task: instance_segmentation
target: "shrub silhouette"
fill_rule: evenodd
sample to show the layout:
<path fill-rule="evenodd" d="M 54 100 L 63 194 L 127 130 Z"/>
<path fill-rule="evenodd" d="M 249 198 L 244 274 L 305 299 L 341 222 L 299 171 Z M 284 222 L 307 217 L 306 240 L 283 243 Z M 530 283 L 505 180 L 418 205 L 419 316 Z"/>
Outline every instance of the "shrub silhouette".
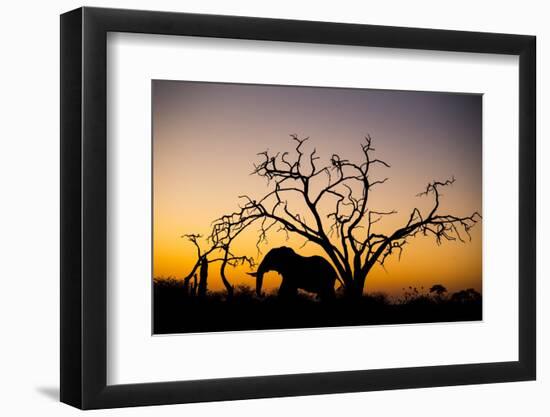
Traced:
<path fill-rule="evenodd" d="M 439 284 L 434 284 L 429 290 L 430 293 L 434 293 L 436 295 L 440 297 L 447 293 L 447 290 L 443 285 Z"/>
<path fill-rule="evenodd" d="M 233 296 L 228 298 L 226 291 L 208 291 L 205 297 L 192 296 L 184 290 L 183 280 L 171 279 L 154 279 L 154 334 L 222 331 L 344 326 L 361 325 L 466 321 L 481 320 L 481 294 L 472 289 L 458 291 L 451 296 L 438 301 L 435 296 L 421 288 L 410 287 L 406 289 L 401 297 L 393 299 L 384 293 L 367 293 L 360 297 L 351 299 L 340 292 L 332 304 L 322 303 L 310 294 L 299 292 L 294 299 L 281 299 L 271 292 L 261 298 L 256 295 L 254 288 L 246 285 L 235 285 Z"/>
<path fill-rule="evenodd" d="M 461 304 L 476 303 L 481 303 L 482 295 L 474 289 L 470 288 L 468 289 L 459 291 L 453 294 L 450 299 L 452 302 Z"/>

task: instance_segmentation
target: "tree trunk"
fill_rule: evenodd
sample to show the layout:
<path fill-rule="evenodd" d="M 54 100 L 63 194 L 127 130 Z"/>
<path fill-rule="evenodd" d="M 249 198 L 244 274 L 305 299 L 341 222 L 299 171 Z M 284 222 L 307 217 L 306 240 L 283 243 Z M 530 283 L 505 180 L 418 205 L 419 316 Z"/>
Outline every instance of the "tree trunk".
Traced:
<path fill-rule="evenodd" d="M 191 290 L 191 296 L 195 297 L 197 293 L 198 284 L 197 275 L 198 274 L 194 274 L 193 277 L 193 282 Z"/>
<path fill-rule="evenodd" d="M 192 270 L 184 279 L 183 287 L 185 296 L 190 295 L 189 293 L 190 287 L 190 281 L 193 277 L 194 278 L 195 282 L 195 288 L 193 296 L 196 294 L 196 270 L 197 270 L 201 263 L 201 259 L 198 259 L 194 266 Z"/>
<path fill-rule="evenodd" d="M 345 292 L 344 293 L 346 298 L 353 299 L 359 299 L 362 294 L 362 292 L 357 283 L 353 282 L 352 284 L 345 288 Z"/>
<path fill-rule="evenodd" d="M 198 296 L 201 297 L 205 297 L 207 292 L 207 288 L 208 266 L 208 261 L 206 257 L 206 256 L 202 258 L 199 274 Z"/>
<path fill-rule="evenodd" d="M 345 291 L 344 293 L 347 298 L 355 299 L 359 299 L 363 294 L 364 287 L 366 276 L 355 274 L 352 281 L 349 285 L 345 287 Z"/>
<path fill-rule="evenodd" d="M 183 291 L 185 296 L 187 296 L 189 295 L 189 291 L 191 276 L 189 276 L 185 278 L 183 282 Z"/>
<path fill-rule="evenodd" d="M 221 269 L 221 275 L 222 281 L 227 291 L 227 299 L 231 299 L 232 298 L 234 293 L 234 289 L 232 285 L 230 284 L 225 275 L 225 262 L 224 260 L 224 264 Z"/>

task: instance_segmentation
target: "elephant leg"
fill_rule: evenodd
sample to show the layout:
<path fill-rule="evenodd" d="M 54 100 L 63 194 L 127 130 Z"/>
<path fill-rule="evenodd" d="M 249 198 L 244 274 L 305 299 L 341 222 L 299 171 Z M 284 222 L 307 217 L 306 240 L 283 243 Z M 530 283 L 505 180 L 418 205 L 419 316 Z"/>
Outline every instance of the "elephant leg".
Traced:
<path fill-rule="evenodd" d="M 281 298 L 291 298 L 296 296 L 297 294 L 297 288 L 295 285 L 291 284 L 289 280 L 287 280 L 283 279 L 283 280 L 280 287 L 278 292 L 278 296 Z"/>
<path fill-rule="evenodd" d="M 328 285 L 319 292 L 319 297 L 322 302 L 327 301 L 334 300 L 336 297 L 336 293 L 334 287 L 334 283 L 333 286 Z"/>

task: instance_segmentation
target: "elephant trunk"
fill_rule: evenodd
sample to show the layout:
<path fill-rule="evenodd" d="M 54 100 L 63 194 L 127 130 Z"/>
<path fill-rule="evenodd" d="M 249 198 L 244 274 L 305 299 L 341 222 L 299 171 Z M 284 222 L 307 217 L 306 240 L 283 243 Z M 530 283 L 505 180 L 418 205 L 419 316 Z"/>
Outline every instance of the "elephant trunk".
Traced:
<path fill-rule="evenodd" d="M 264 259 L 264 260 L 259 266 L 256 273 L 256 292 L 258 296 L 262 296 L 263 275 L 267 272 L 268 272 L 269 268 L 268 262 Z"/>
<path fill-rule="evenodd" d="M 264 273 L 259 273 L 259 271 L 256 277 L 256 292 L 258 296 L 261 296 L 262 294 L 263 274 Z"/>

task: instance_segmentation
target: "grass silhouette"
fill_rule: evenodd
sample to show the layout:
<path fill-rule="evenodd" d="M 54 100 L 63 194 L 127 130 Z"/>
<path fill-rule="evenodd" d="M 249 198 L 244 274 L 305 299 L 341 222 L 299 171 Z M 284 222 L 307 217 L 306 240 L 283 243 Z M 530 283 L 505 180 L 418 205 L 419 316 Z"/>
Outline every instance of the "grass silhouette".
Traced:
<path fill-rule="evenodd" d="M 259 298 L 249 286 L 237 286 L 232 297 L 228 298 L 225 292 L 207 292 L 206 297 L 191 296 L 180 279 L 156 279 L 153 283 L 154 302 L 153 307 L 154 334 L 280 329 L 389 324 L 401 324 L 443 322 L 474 321 L 482 319 L 482 295 L 472 289 L 466 289 L 447 296 L 445 288 L 437 284 L 430 291 L 409 287 L 400 298 L 394 299 L 383 293 L 365 294 L 357 299 L 350 299 L 338 294 L 335 300 L 329 303 L 322 303 L 309 293 L 299 292 L 297 296 L 291 299 L 280 299 L 274 292 Z"/>

